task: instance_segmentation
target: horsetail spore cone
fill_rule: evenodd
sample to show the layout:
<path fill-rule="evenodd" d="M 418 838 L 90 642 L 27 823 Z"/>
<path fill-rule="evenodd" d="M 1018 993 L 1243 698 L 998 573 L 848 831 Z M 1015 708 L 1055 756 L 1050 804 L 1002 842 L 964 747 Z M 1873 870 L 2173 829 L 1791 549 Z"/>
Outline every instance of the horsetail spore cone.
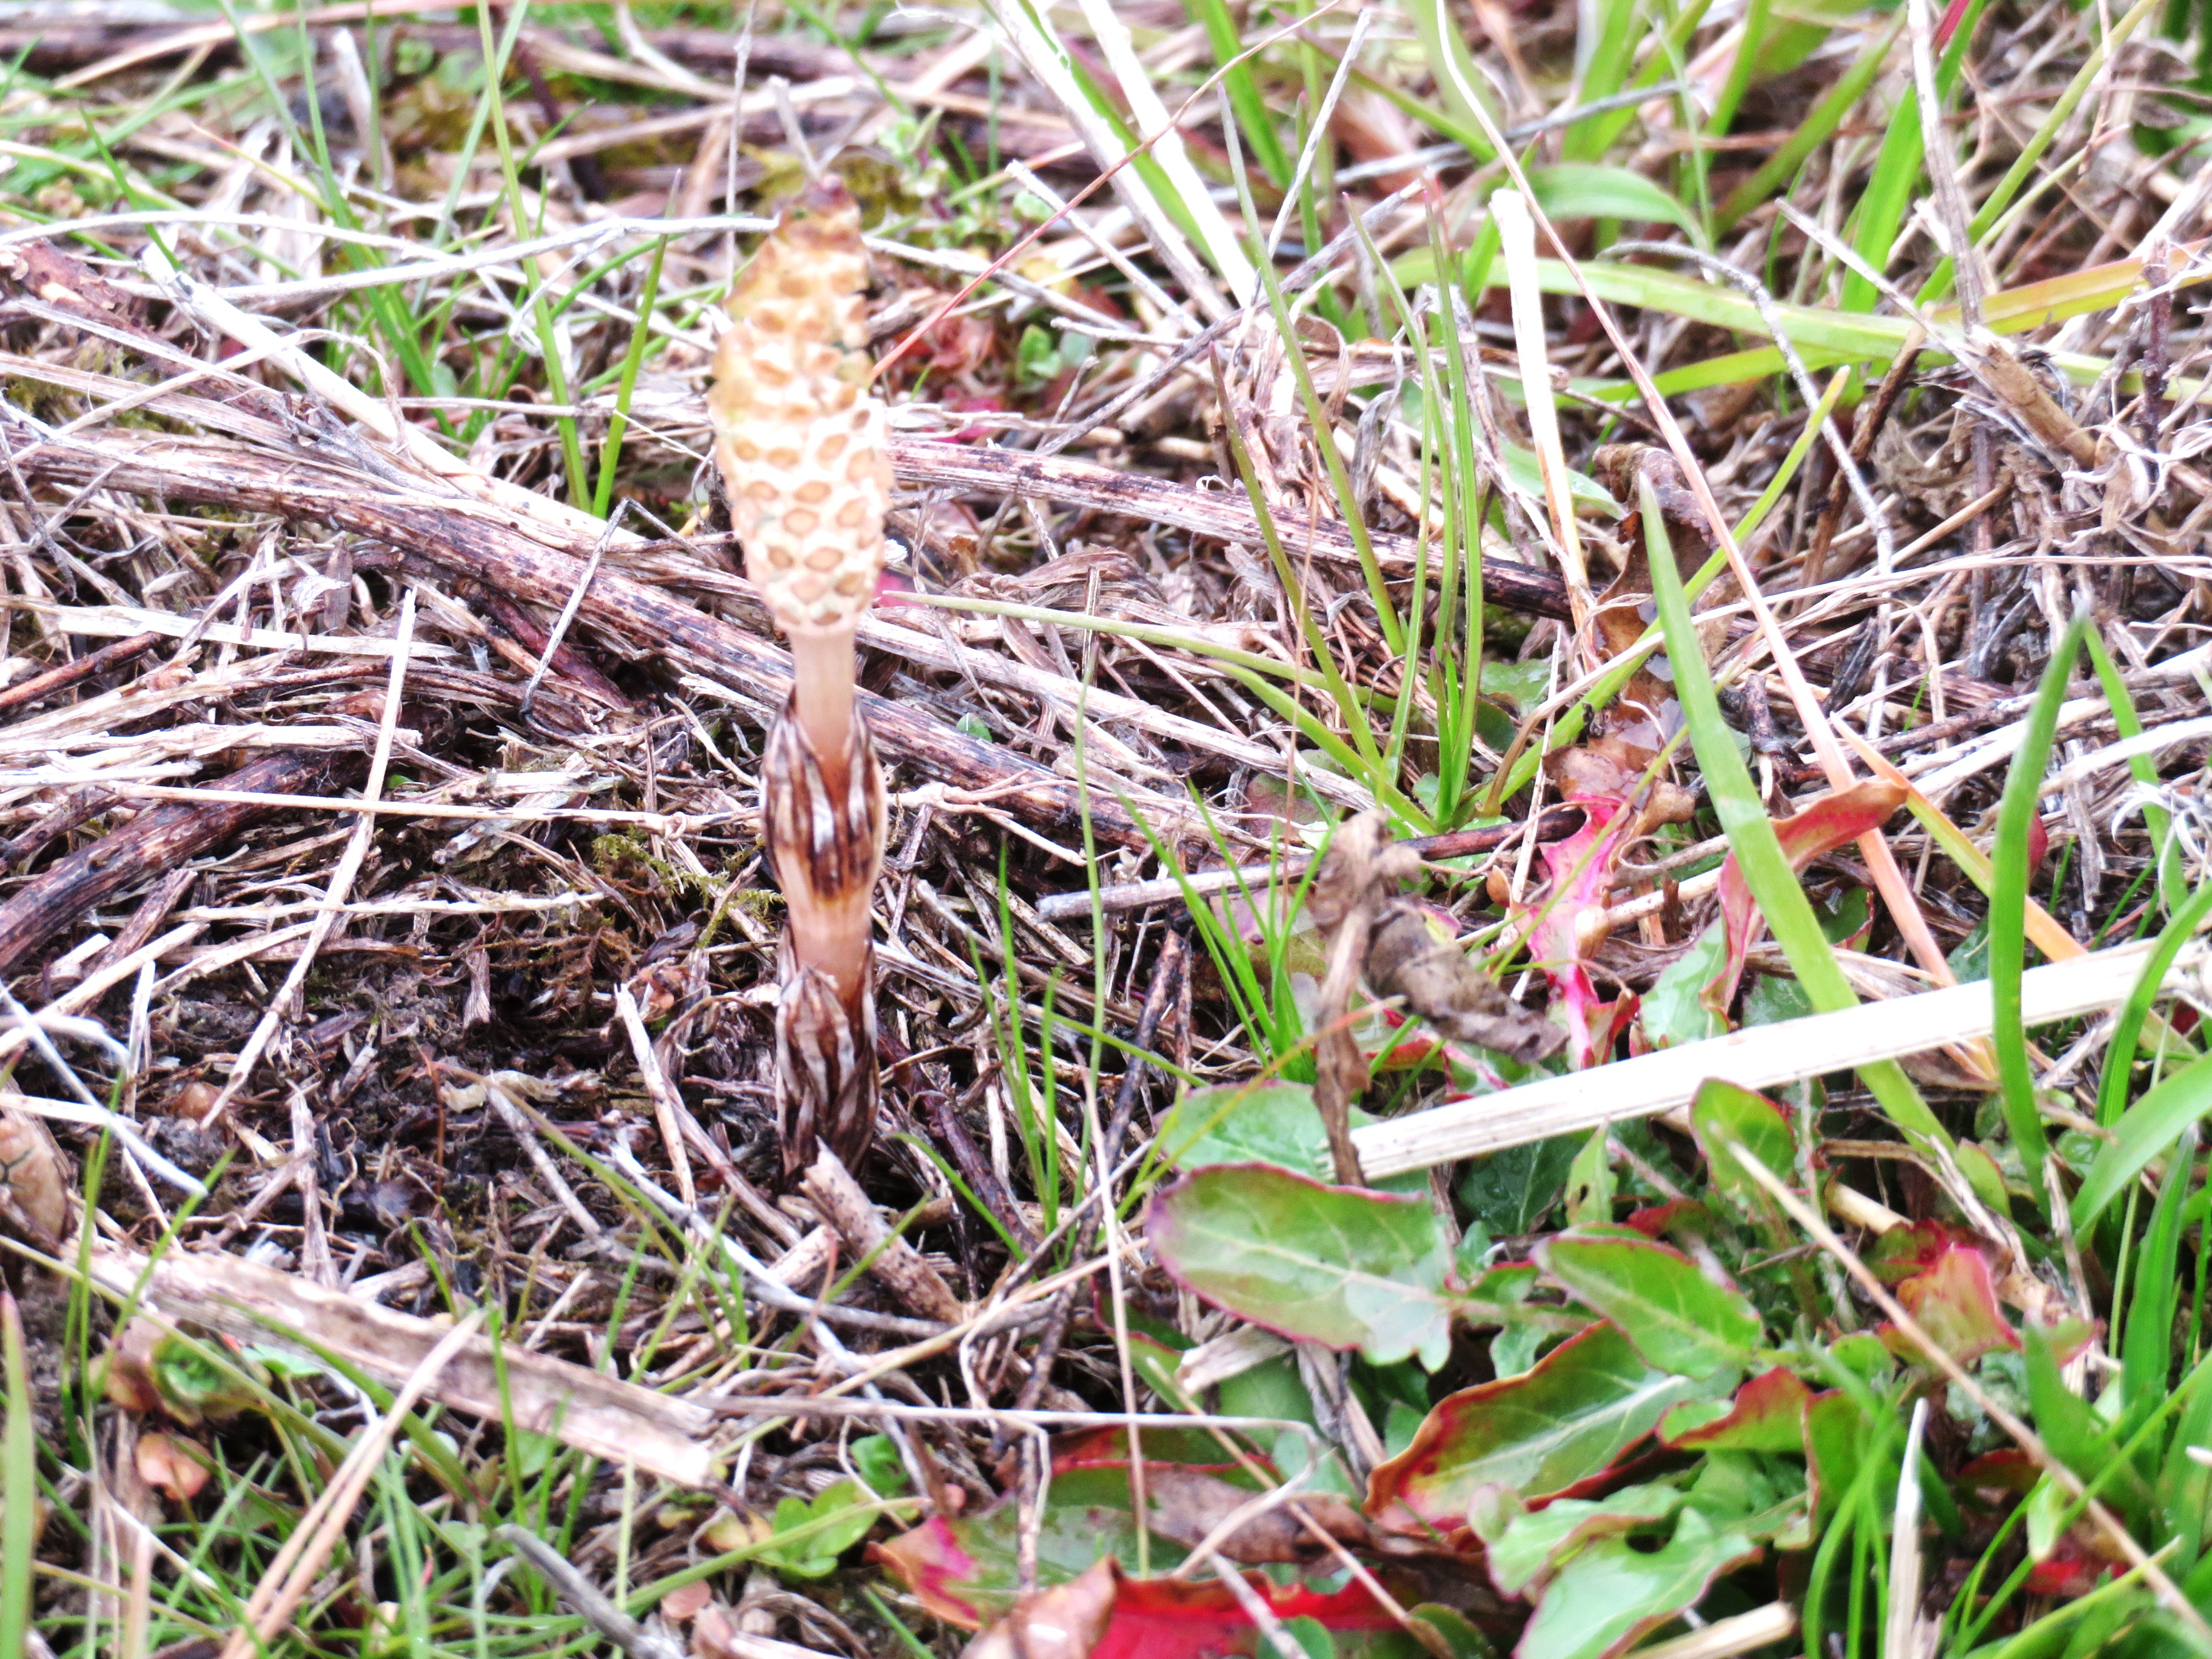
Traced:
<path fill-rule="evenodd" d="M 872 741 L 854 697 L 854 632 L 882 574 L 890 476 L 883 404 L 869 393 L 864 298 L 867 271 L 856 207 L 834 179 L 809 188 L 732 284 L 709 398 L 720 465 L 749 575 L 791 644 L 794 688 L 764 751 L 763 813 L 766 845 L 787 904 L 777 1020 L 778 1092 L 786 1174 L 796 1176 L 825 1139 L 848 1168 L 857 1168 L 872 1136 L 876 1078 L 870 905 L 884 842 L 884 788 Z"/>

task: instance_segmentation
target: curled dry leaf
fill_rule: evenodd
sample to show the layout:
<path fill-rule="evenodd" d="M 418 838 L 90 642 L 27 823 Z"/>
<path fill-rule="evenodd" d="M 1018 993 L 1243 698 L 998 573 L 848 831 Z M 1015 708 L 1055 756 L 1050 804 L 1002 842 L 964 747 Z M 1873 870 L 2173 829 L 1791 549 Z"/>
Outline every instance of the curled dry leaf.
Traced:
<path fill-rule="evenodd" d="M 1103 1638 L 1113 1613 L 1118 1583 L 1115 1564 L 1103 1559 L 1074 1579 L 1021 1599 L 1012 1612 L 968 1644 L 963 1659 L 1088 1659 Z"/>
<path fill-rule="evenodd" d="M 1348 1502 L 1328 1494 L 1316 1493 L 1290 1499 L 1243 1517 L 1231 1532 L 1214 1540 L 1215 1550 L 1227 1560 L 1250 1565 L 1297 1563 L 1327 1552 L 1328 1546 L 1301 1523 L 1302 1516 L 1329 1537 L 1345 1545 L 1364 1547 L 1375 1541 L 1369 1522 Z M 1146 1480 L 1151 1531 L 1188 1548 L 1213 1535 L 1215 1529 L 1253 1504 L 1258 1493 L 1208 1473 L 1176 1464 L 1147 1464 Z"/>
<path fill-rule="evenodd" d="M 1776 823 L 1775 830 L 1793 870 L 1802 871 L 1810 861 L 1877 828 L 1903 806 L 1911 789 L 1904 784 L 1877 778 L 1826 794 L 1791 817 Z M 1723 864 L 1719 889 L 1726 946 L 1723 969 L 1700 994 L 1709 1009 L 1723 1015 L 1732 1000 L 1749 951 L 1763 930 L 1764 921 L 1732 852 Z"/>
<path fill-rule="evenodd" d="M 11 1214 L 6 1217 L 30 1235 L 28 1242 L 51 1253 L 69 1233 L 69 1206 L 62 1154 L 42 1121 L 17 1109 L 0 1107 L 0 1179 Z"/>
<path fill-rule="evenodd" d="M 1378 998 L 1401 998 L 1407 1012 L 1420 1017 L 1446 1038 L 1495 1051 L 1526 1065 L 1550 1056 L 1568 1041 L 1566 1030 L 1516 1003 L 1462 946 L 1449 915 L 1411 898 L 1386 901 L 1369 944 L 1365 973 L 1370 988 Z"/>
<path fill-rule="evenodd" d="M 680 1587 L 661 1599 L 656 1609 L 663 1619 L 672 1624 L 687 1623 L 701 1614 L 713 1598 L 711 1587 L 705 1580 L 702 1580 Z"/>
<path fill-rule="evenodd" d="M 176 1436 L 153 1431 L 139 1437 L 135 1449 L 135 1463 L 139 1478 L 174 1503 L 185 1503 L 198 1495 L 204 1487 L 211 1473 L 204 1455 L 198 1448 Z"/>

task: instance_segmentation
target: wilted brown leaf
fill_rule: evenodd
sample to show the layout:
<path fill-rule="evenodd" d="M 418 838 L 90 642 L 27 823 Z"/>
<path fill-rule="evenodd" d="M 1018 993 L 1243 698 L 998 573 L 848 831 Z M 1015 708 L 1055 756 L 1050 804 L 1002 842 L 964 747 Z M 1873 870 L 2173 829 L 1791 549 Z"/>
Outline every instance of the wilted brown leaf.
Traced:
<path fill-rule="evenodd" d="M 200 1449 L 179 1437 L 158 1431 L 140 1436 L 135 1449 L 136 1467 L 140 1478 L 172 1501 L 181 1504 L 198 1495 L 208 1481 L 210 1471 Z"/>
<path fill-rule="evenodd" d="M 1021 1600 L 1009 1614 L 976 1637 L 963 1651 L 963 1659 L 1086 1659 L 1103 1636 L 1112 1615 L 1117 1589 L 1115 1564 L 1109 1559 L 1097 1562 L 1076 1578 Z"/>
<path fill-rule="evenodd" d="M 51 1252 L 69 1232 L 69 1211 L 63 1157 L 43 1122 L 27 1114 L 10 1108 L 0 1108 L 0 1181 L 15 1214 L 8 1218 L 33 1234 L 28 1242 Z"/>

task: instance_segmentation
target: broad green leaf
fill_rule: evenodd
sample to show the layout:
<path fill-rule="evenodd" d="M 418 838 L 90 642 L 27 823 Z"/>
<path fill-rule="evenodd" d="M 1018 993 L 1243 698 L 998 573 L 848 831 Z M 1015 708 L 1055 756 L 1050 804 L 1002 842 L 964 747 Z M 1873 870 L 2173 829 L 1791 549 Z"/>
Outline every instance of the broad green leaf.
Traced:
<path fill-rule="evenodd" d="M 1895 1459 L 1887 1437 L 1895 1431 L 1894 1421 L 1870 1421 L 1850 1395 L 1838 1389 L 1814 1395 L 1806 1408 L 1805 1428 L 1808 1471 L 1815 1495 L 1815 1519 L 1824 1522 L 1838 1510 L 1860 1478 L 1869 1458 L 1884 1458 L 1893 1472 Z M 1879 1490 L 1894 1490 L 1894 1474 L 1877 1473 L 1873 1482 Z"/>
<path fill-rule="evenodd" d="M 1570 1225 L 1607 1224 L 1612 1221 L 1615 1185 L 1609 1159 L 1609 1129 L 1602 1125 L 1590 1133 L 1571 1166 L 1566 1186 L 1566 1212 Z"/>
<path fill-rule="evenodd" d="M 1789 1181 L 1796 1169 L 1796 1144 L 1790 1121 L 1781 1108 L 1762 1096 L 1717 1079 L 1703 1083 L 1691 1106 L 1691 1130 L 1708 1162 L 1711 1182 L 1738 1212 L 1756 1218 L 1771 1216 L 1776 1209 L 1771 1197 L 1729 1148 L 1736 1144 L 1779 1180 Z"/>
<path fill-rule="evenodd" d="M 2081 1236 L 2142 1170 L 2170 1151 L 2185 1129 L 2212 1111 L 2212 1056 L 2197 1060 L 2166 1079 L 2142 1097 L 2120 1120 L 2114 1139 L 2099 1154 L 2075 1198 L 2070 1211 L 2074 1231 Z"/>
<path fill-rule="evenodd" d="M 775 1534 L 792 1533 L 811 1523 L 827 1522 L 785 1544 L 772 1537 L 762 1550 L 760 1558 L 766 1565 L 791 1576 L 807 1578 L 824 1577 L 836 1570 L 840 1555 L 865 1537 L 880 1515 L 873 1494 L 855 1480 L 836 1481 L 809 1500 L 787 1496 L 778 1504 L 772 1523 Z"/>
<path fill-rule="evenodd" d="M 1450 1659 L 1496 1659 L 1497 1651 L 1480 1630 L 1457 1610 L 1439 1603 L 1425 1603 L 1411 1609 L 1411 1618 L 1437 1633 Z"/>
<path fill-rule="evenodd" d="M 1639 1018 L 1647 1041 L 1652 1048 L 1663 1048 L 1719 1036 L 1726 1031 L 1726 1022 L 1705 1006 L 1702 992 L 1721 970 L 1728 953 L 1723 925 L 1717 922 L 1708 926 L 1683 953 L 1664 969 L 1640 1006 Z"/>
<path fill-rule="evenodd" d="M 1759 1312 L 1741 1291 L 1713 1283 L 1688 1256 L 1663 1244 L 1626 1233 L 1601 1236 L 1561 1235 L 1538 1246 L 1535 1258 L 1550 1276 L 1619 1327 L 1645 1360 L 1662 1370 L 1699 1379 L 1749 1363 L 1763 1334 Z"/>
<path fill-rule="evenodd" d="M 1249 1321 L 1291 1338 L 1358 1350 L 1373 1364 L 1390 1363 L 1416 1354 L 1431 1370 L 1448 1354 L 1452 1299 L 1444 1289 L 1450 1259 L 1428 1200 L 1339 1188 L 1265 1164 L 1236 1164 L 1197 1170 L 1157 1195 L 1149 1208 L 1149 1236 L 1163 1265 L 1192 1291 Z"/>
<path fill-rule="evenodd" d="M 1583 1138 L 1562 1136 L 1510 1147 L 1468 1162 L 1455 1190 L 1460 1200 L 1494 1237 L 1516 1238 L 1534 1231 L 1559 1199 Z"/>
<path fill-rule="evenodd" d="M 1486 657 L 1480 666 L 1480 689 L 1485 695 L 1502 697 L 1512 703 L 1516 714 L 1523 717 L 1543 704 L 1550 692 L 1553 667 L 1548 659 L 1523 662 Z M 1531 465 L 1535 465 L 1533 452 L 1529 452 Z"/>
<path fill-rule="evenodd" d="M 1180 1100 L 1163 1126 L 1158 1139 L 1165 1160 L 1183 1172 L 1227 1164 L 1264 1163 L 1324 1180 L 1333 1176 L 1334 1167 L 1320 1114 L 1310 1086 L 1295 1082 L 1216 1085 L 1191 1091 Z M 1426 1192 L 1425 1171 L 1401 1172 L 1377 1184 L 1381 1191 Z M 1376 1121 L 1354 1107 L 1350 1117 L 1353 1128 Z"/>
<path fill-rule="evenodd" d="M 1530 185 L 1544 212 L 1553 220 L 1607 218 L 1638 222 L 1667 222 L 1694 234 L 1695 220 L 1673 195 L 1646 177 L 1622 167 L 1573 161 L 1528 169 Z"/>
<path fill-rule="evenodd" d="M 1569 495 L 1578 517 L 1586 511 L 1610 519 L 1619 518 L 1623 507 L 1603 486 L 1586 474 L 1570 467 L 1567 471 Z M 1541 499 L 1544 489 L 1540 462 L 1534 450 L 1508 442 L 1503 446 L 1502 459 L 1507 474 L 1516 486 L 1532 497 Z M 1548 663 L 1540 662 L 1529 665 L 1548 672 Z"/>
<path fill-rule="evenodd" d="M 1697 1603 L 1717 1576 L 1755 1555 L 1758 1546 L 1735 1528 L 1717 1528 L 1696 1510 L 1685 1510 L 1668 1543 L 1656 1551 L 1642 1551 L 1621 1537 L 1601 1540 L 1567 1561 L 1546 1591 L 1516 1650 L 1516 1659 L 1605 1659 L 1626 1650 L 1637 1638 Z"/>
<path fill-rule="evenodd" d="M 1483 1504 L 1474 1505 L 1474 1528 L 1485 1542 L 1488 1569 L 1494 1585 L 1503 1595 L 1517 1595 L 1550 1575 L 1554 1565 L 1598 1539 L 1648 1528 L 1676 1512 L 1685 1494 L 1673 1486 L 1645 1485 L 1624 1487 L 1599 1500 L 1558 1499 L 1536 1512 L 1504 1510 L 1502 1528 L 1486 1526 Z"/>
<path fill-rule="evenodd" d="M 1795 1457 L 1724 1450 L 1711 1453 L 1697 1468 L 1685 1495 L 1687 1507 L 1698 1510 L 1714 1525 L 1731 1530 L 1763 1542 L 1802 1523 L 1808 1491 L 1805 1469 Z"/>
<path fill-rule="evenodd" d="M 1553 1496 L 1608 1468 L 1649 1433 L 1667 1410 L 1682 1401 L 1724 1395 L 1734 1380 L 1724 1376 L 1703 1382 L 1654 1370 L 1645 1364 L 1616 1327 L 1601 1322 L 1559 1345 L 1525 1374 L 1462 1389 L 1437 1404 L 1407 1450 L 1376 1468 L 1369 1487 L 1369 1511 L 1380 1516 L 1395 1504 L 1438 1527 L 1459 1527 L 1478 1488 L 1506 1486 L 1530 1500 Z"/>

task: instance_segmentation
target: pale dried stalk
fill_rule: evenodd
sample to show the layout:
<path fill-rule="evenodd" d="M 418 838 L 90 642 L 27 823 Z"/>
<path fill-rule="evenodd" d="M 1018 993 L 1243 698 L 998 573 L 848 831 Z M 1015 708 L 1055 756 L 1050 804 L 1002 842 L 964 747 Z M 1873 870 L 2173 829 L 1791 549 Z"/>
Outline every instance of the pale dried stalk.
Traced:
<path fill-rule="evenodd" d="M 719 463 L 750 578 L 792 645 L 793 695 L 769 735 L 762 765 L 765 842 L 787 906 L 777 1021 L 778 1090 L 786 1177 L 795 1178 L 825 1141 L 848 1167 L 858 1167 L 872 1139 L 876 1079 L 871 902 L 884 836 L 882 774 L 854 691 L 854 636 L 881 573 L 890 474 L 884 406 L 866 391 L 866 265 L 857 210 L 840 184 L 813 185 L 733 284 L 710 398 Z"/>
<path fill-rule="evenodd" d="M 965 1318 L 966 1311 L 945 1279 L 911 1244 L 890 1231 L 846 1166 L 825 1146 L 808 1170 L 802 1182 L 805 1194 L 858 1259 L 869 1261 L 870 1270 L 911 1312 L 953 1325 Z"/>

